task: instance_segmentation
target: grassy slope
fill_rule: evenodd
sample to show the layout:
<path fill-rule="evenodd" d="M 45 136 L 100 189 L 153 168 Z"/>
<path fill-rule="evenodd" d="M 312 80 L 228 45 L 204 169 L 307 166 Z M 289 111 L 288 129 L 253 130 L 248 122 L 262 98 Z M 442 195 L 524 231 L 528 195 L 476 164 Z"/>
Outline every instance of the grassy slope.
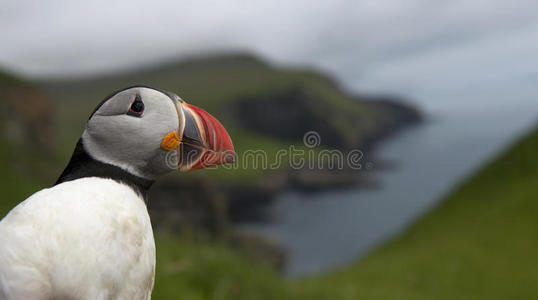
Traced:
<path fill-rule="evenodd" d="M 454 192 L 441 205 L 418 222 L 402 237 L 390 243 L 363 261 L 343 271 L 300 283 L 304 286 L 328 294 L 339 294 L 341 299 L 355 299 L 359 296 L 370 298 L 452 299 L 463 297 L 469 299 L 530 299 L 538 296 L 536 281 L 538 277 L 538 261 L 536 253 L 538 244 L 538 129 L 528 136 Z"/>
<path fill-rule="evenodd" d="M 455 191 L 439 206 L 414 225 L 406 234 L 376 251 L 366 259 L 341 270 L 296 281 L 286 282 L 266 267 L 257 265 L 242 255 L 231 251 L 222 246 L 188 241 L 179 241 L 169 237 L 158 237 L 158 273 L 154 299 L 175 299 L 181 294 L 183 299 L 456 299 L 531 299 L 537 297 L 538 260 L 535 255 L 538 247 L 538 129 Z"/>

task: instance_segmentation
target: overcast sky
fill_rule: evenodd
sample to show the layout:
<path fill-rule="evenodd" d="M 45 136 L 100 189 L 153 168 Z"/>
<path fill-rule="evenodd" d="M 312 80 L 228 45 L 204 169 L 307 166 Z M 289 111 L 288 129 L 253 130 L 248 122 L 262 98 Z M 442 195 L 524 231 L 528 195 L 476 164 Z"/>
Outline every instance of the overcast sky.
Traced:
<path fill-rule="evenodd" d="M 234 1 L 82 1 L 59 0 L 53 1 L 0 1 L 0 65 L 24 75 L 34 77 L 94 74 L 104 71 L 112 71 L 188 55 L 226 50 L 248 50 L 263 56 L 275 63 L 286 64 L 311 65 L 330 72 L 339 78 L 349 87 L 368 91 L 387 90 L 407 94 L 419 93 L 423 87 L 453 91 L 456 85 L 460 90 L 471 83 L 474 88 L 489 88 L 494 82 L 511 85 L 529 81 L 536 82 L 538 75 L 538 1 L 424 0 L 401 1 L 393 0 L 360 1 L 352 0 L 310 1 L 306 0 L 286 1 L 265 0 L 259 1 L 240 0 Z"/>

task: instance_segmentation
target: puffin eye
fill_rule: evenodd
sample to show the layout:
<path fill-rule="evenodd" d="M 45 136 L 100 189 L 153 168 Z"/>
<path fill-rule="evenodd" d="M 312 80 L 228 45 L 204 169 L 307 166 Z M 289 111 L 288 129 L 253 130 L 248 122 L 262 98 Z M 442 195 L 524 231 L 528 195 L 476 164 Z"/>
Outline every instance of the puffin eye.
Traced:
<path fill-rule="evenodd" d="M 130 110 L 126 113 L 129 115 L 140 117 L 144 111 L 144 104 L 141 99 L 140 95 L 137 94 L 129 109 Z"/>

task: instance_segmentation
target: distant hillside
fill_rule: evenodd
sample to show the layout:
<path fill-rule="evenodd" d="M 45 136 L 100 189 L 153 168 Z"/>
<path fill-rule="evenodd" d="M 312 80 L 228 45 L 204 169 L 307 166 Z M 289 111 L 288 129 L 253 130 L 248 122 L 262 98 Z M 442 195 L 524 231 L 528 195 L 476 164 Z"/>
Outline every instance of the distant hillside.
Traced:
<path fill-rule="evenodd" d="M 41 84 L 51 95 L 57 104 L 70 113 L 72 117 L 76 114 L 82 124 L 93 106 L 112 91 L 128 86 L 142 84 L 175 92 L 188 101 L 204 108 L 220 119 L 229 130 L 239 150 L 254 147 L 251 143 L 245 144 L 241 138 L 243 134 L 263 135 L 269 138 L 299 143 L 305 132 L 312 130 L 318 131 L 321 135 L 323 145 L 333 148 L 345 148 L 362 147 L 368 142 L 372 142 L 384 133 L 406 124 L 418 121 L 421 117 L 416 110 L 407 106 L 383 106 L 346 93 L 329 77 L 318 72 L 306 70 L 276 68 L 255 57 L 244 55 L 227 55 L 186 60 L 176 63 L 164 64 L 159 67 L 138 70 L 126 73 L 82 80 L 47 82 Z"/>
<path fill-rule="evenodd" d="M 267 164 L 271 166 L 277 159 L 277 152 L 292 145 L 303 148 L 302 137 L 308 131 L 316 131 L 321 135 L 321 147 L 348 151 L 352 149 L 366 150 L 385 136 L 420 120 L 420 115 L 416 109 L 389 99 L 375 101 L 346 93 L 329 76 L 310 70 L 276 68 L 253 56 L 238 54 L 198 58 L 163 64 L 159 66 L 122 73 L 83 79 L 44 81 L 35 84 L 47 93 L 49 102 L 40 101 L 50 113 L 52 120 L 48 127 L 53 134 L 45 139 L 62 161 L 67 162 L 80 135 L 88 116 L 98 102 L 115 90 L 134 85 L 146 85 L 175 92 L 187 101 L 205 109 L 222 121 L 233 139 L 240 162 L 243 153 L 248 150 L 263 150 L 267 155 Z M 152 192 L 152 201 L 150 207 L 157 223 L 164 224 L 192 222 L 211 227 L 219 227 L 229 219 L 236 220 L 259 218 L 259 210 L 278 193 L 290 188 L 322 189 L 355 185 L 359 180 L 356 171 L 348 169 L 342 170 L 290 170 L 286 160 L 277 170 L 237 166 L 232 169 L 221 169 L 170 175 L 158 182 Z M 63 166 L 60 162 L 53 170 L 59 172 Z M 51 182 L 56 178 L 47 178 Z"/>
<path fill-rule="evenodd" d="M 240 163 L 242 154 L 248 150 L 263 150 L 267 155 L 268 165 L 276 162 L 278 150 L 287 149 L 292 144 L 303 149 L 302 138 L 306 132 L 314 130 L 320 134 L 322 147 L 347 151 L 351 149 L 365 150 L 385 136 L 409 125 L 420 121 L 421 117 L 417 110 L 404 104 L 387 99 L 375 101 L 346 93 L 329 76 L 310 70 L 276 68 L 253 56 L 238 54 L 209 57 L 195 58 L 129 72 L 79 80 L 49 81 L 38 84 L 49 93 L 55 104 L 57 141 L 58 149 L 67 160 L 89 114 L 97 103 L 107 95 L 120 88 L 141 84 L 175 92 L 187 101 L 205 109 L 222 121 L 232 137 Z M 154 215 L 167 214 L 161 219 L 179 219 L 170 215 L 187 215 L 186 219 L 194 218 L 203 223 L 221 223 L 215 216 L 224 215 L 234 220 L 259 219 L 259 210 L 279 192 L 291 188 L 319 189 L 352 185 L 358 182 L 357 171 L 318 170 L 313 173 L 310 169 L 290 172 L 285 161 L 279 170 L 237 167 L 230 170 L 212 170 L 201 173 L 176 174 L 158 182 L 153 192 L 152 210 Z M 220 209 L 208 216 L 209 206 L 216 201 L 212 197 L 225 194 L 217 198 L 226 203 L 223 213 Z M 204 186 L 207 193 L 193 193 L 192 187 Z M 181 204 L 171 203 L 174 198 L 182 198 Z"/>

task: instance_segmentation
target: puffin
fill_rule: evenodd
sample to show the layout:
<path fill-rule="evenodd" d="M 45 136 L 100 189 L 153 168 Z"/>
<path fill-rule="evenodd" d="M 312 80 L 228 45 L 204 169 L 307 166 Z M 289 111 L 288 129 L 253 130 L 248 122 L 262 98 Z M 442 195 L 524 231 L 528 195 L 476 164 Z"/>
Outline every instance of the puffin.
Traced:
<path fill-rule="evenodd" d="M 174 93 L 145 86 L 134 86 L 119 90 L 104 99 L 91 114 L 69 162 L 53 186 L 36 192 L 11 210 L 0 222 L 0 300 L 105 299 L 150 299 L 154 284 L 156 257 L 154 237 L 146 205 L 149 189 L 157 178 L 173 170 L 184 172 L 233 162 L 236 156 L 230 136 L 219 121 L 204 110 L 186 102 Z"/>

